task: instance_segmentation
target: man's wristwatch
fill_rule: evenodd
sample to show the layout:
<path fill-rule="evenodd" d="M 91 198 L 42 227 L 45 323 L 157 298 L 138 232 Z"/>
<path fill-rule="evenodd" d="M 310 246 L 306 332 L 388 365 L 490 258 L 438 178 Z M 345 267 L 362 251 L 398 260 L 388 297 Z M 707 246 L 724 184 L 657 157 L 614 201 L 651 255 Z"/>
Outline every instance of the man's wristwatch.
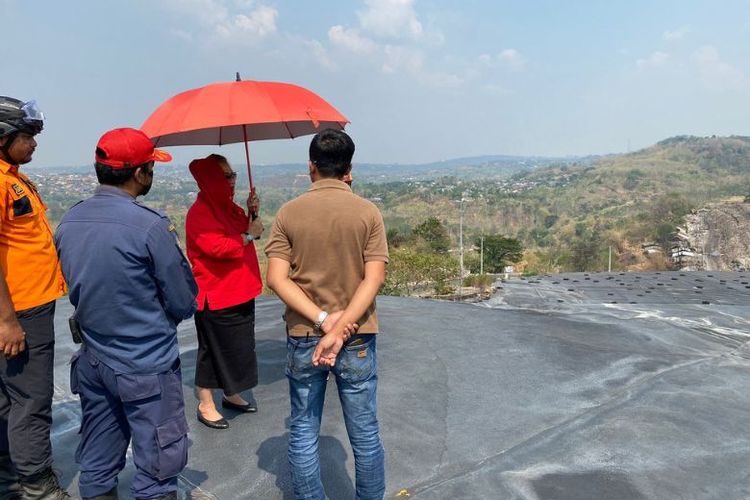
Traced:
<path fill-rule="evenodd" d="M 242 233 L 244 240 L 245 244 L 248 244 L 249 242 L 254 240 L 255 238 L 253 235 L 247 232 L 243 232 L 245 233 Z"/>
<path fill-rule="evenodd" d="M 321 330 L 322 325 L 325 321 L 329 314 L 325 311 L 321 311 L 318 317 L 317 321 L 315 321 L 313 325 L 315 330 Z"/>

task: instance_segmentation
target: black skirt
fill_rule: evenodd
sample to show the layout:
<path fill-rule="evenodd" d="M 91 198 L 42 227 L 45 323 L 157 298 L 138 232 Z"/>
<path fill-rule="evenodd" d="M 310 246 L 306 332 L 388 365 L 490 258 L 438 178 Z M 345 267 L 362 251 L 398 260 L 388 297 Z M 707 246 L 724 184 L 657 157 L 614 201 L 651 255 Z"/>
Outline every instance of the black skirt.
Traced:
<path fill-rule="evenodd" d="M 245 303 L 219 310 L 209 310 L 207 304 L 204 310 L 196 312 L 195 319 L 198 341 L 198 347 L 195 377 L 195 383 L 197 387 L 222 389 L 226 395 L 236 394 L 256 386 L 258 381 L 258 375 L 254 328 L 255 304 L 254 300 Z"/>

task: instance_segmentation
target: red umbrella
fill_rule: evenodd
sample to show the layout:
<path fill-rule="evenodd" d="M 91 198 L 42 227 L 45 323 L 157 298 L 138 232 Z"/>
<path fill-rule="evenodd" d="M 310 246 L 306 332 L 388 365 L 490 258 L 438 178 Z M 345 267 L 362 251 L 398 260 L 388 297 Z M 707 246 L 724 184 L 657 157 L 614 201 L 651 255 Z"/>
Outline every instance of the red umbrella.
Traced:
<path fill-rule="evenodd" d="M 302 87 L 288 83 L 241 80 L 237 74 L 237 81 L 212 84 L 178 94 L 164 102 L 147 119 L 141 128 L 152 140 L 156 146 L 195 145 L 219 145 L 244 142 L 250 187 L 253 187 L 247 141 L 271 139 L 293 138 L 314 133 L 326 128 L 342 130 L 349 121 L 331 105 L 314 93 Z"/>

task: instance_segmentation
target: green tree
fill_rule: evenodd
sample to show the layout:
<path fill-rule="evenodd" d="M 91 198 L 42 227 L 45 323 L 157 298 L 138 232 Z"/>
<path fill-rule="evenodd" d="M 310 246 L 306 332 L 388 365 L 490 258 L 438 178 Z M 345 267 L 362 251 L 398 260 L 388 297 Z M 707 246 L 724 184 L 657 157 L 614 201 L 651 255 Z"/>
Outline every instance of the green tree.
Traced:
<path fill-rule="evenodd" d="M 638 169 L 631 169 L 627 174 L 623 186 L 627 190 L 631 191 L 637 188 L 641 179 L 645 176 L 644 172 Z"/>
<path fill-rule="evenodd" d="M 577 223 L 575 230 L 575 237 L 571 245 L 571 264 L 574 272 L 591 271 L 601 270 L 603 265 L 602 260 L 602 253 L 606 247 L 600 231 L 598 227 L 591 227 L 584 223 Z"/>
<path fill-rule="evenodd" d="M 524 249 L 522 243 L 517 239 L 508 237 L 498 234 L 484 236 L 484 268 L 485 272 L 496 273 L 503 272 L 505 266 L 518 262 L 523 258 L 523 253 Z M 481 238 L 477 238 L 475 242 L 476 246 L 480 247 L 482 243 Z"/>
<path fill-rule="evenodd" d="M 464 278 L 463 283 L 464 286 L 473 287 L 477 287 L 483 293 L 487 291 L 492 285 L 494 281 L 494 278 L 487 274 L 474 274 Z"/>
<path fill-rule="evenodd" d="M 397 228 L 388 228 L 386 236 L 389 247 L 393 248 L 397 248 L 403 245 L 408 242 L 408 236 L 403 233 Z"/>
<path fill-rule="evenodd" d="M 413 234 L 424 240 L 427 244 L 430 250 L 437 253 L 447 253 L 450 247 L 450 241 L 447 230 L 440 220 L 434 217 L 430 217 L 412 230 Z"/>
<path fill-rule="evenodd" d="M 424 289 L 431 285 L 438 293 L 445 293 L 446 282 L 457 278 L 459 274 L 458 263 L 455 259 L 447 254 L 425 253 L 410 247 L 401 247 L 393 250 L 390 255 L 390 260 L 387 269 L 386 281 L 382 290 L 384 295 L 412 295 L 419 289 Z"/>
<path fill-rule="evenodd" d="M 480 262 L 480 257 L 479 248 L 477 247 L 473 251 L 467 250 L 464 254 L 464 265 L 465 269 L 468 269 L 470 273 L 475 274 L 479 274 L 481 269 Z"/>
<path fill-rule="evenodd" d="M 676 237 L 678 231 L 675 225 L 665 222 L 657 225 L 655 229 L 656 241 L 666 253 L 671 250 L 672 244 Z"/>
<path fill-rule="evenodd" d="M 693 204 L 685 195 L 678 193 L 668 193 L 658 198 L 651 208 L 650 212 L 651 218 L 655 223 L 660 223 L 669 222 L 675 224 L 680 223 L 685 215 L 689 213 L 693 208 Z"/>
<path fill-rule="evenodd" d="M 559 215 L 549 215 L 545 217 L 544 222 L 544 227 L 547 229 L 551 228 L 559 219 Z"/>

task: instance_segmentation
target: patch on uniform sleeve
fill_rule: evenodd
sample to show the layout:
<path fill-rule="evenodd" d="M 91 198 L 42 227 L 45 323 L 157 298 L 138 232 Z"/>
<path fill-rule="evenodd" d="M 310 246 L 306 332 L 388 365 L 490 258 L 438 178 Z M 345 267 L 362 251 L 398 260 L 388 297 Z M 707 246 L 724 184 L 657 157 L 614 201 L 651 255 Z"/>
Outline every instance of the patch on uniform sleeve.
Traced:
<path fill-rule="evenodd" d="M 169 224 L 167 228 L 168 232 L 172 234 L 178 247 L 182 252 L 181 244 L 178 233 L 177 232 L 175 224 L 170 221 L 169 220 Z"/>
<path fill-rule="evenodd" d="M 367 356 L 367 349 L 363 349 L 357 353 L 357 357 L 359 358 L 363 358 Z"/>
<path fill-rule="evenodd" d="M 31 202 L 28 196 L 24 196 L 19 199 L 13 201 L 13 216 L 18 217 L 33 213 L 33 210 Z"/>
<path fill-rule="evenodd" d="M 12 184 L 12 186 L 14 193 L 18 196 L 22 196 L 20 195 L 24 194 L 24 190 L 22 186 L 20 184 L 16 183 Z"/>

